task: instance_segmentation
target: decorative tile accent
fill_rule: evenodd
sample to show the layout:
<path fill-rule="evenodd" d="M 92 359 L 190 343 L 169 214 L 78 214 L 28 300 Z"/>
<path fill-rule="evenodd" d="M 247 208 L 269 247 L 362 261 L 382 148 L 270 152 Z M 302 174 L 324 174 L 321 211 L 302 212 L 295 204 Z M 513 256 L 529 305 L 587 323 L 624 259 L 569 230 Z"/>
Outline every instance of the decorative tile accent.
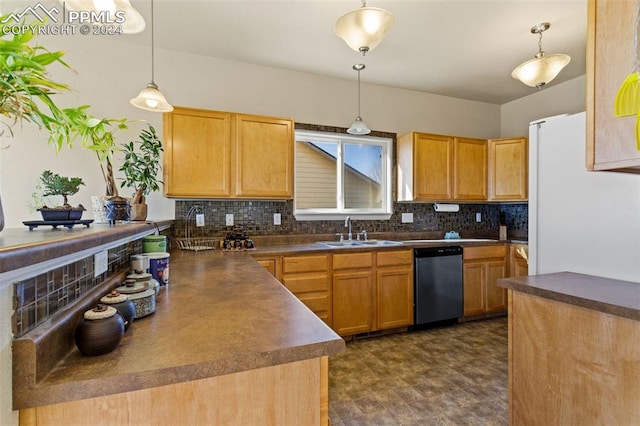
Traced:
<path fill-rule="evenodd" d="M 38 326 L 53 315 L 84 296 L 111 276 L 129 267 L 129 259 L 132 254 L 142 253 L 142 240 L 136 240 L 108 250 L 108 271 L 99 276 L 94 278 L 94 269 L 93 256 L 88 257 L 25 280 L 14 283 L 14 299 L 13 332 L 15 337 L 19 337 Z"/>

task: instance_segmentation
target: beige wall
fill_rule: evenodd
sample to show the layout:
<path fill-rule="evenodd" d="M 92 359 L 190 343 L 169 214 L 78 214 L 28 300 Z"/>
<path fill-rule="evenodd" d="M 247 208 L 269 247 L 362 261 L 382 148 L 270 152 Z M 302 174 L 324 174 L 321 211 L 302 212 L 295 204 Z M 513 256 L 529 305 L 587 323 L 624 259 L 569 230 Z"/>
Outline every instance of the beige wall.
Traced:
<path fill-rule="evenodd" d="M 541 118 L 567 113 L 572 114 L 586 110 L 585 91 L 586 79 L 584 75 L 563 83 L 551 86 L 540 91 L 536 91 L 530 95 L 502 105 L 501 110 L 501 123 L 500 138 L 528 135 L 528 126 L 530 122 Z"/>

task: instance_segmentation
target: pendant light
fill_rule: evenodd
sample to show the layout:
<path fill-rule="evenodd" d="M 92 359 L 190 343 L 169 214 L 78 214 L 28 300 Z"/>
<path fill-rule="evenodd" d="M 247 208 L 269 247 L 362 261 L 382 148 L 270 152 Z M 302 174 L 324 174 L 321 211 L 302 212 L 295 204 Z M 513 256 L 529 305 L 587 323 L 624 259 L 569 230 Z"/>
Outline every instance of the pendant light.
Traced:
<path fill-rule="evenodd" d="M 363 121 L 360 114 L 360 71 L 365 68 L 365 64 L 355 64 L 352 68 L 357 71 L 358 75 L 358 115 L 351 125 L 347 131 L 347 133 L 355 135 L 368 135 L 371 131 Z"/>
<path fill-rule="evenodd" d="M 98 12 L 107 12 L 107 18 L 113 22 L 105 22 L 105 25 L 121 26 L 123 34 L 134 34 L 142 32 L 145 28 L 145 21 L 141 14 L 131 5 L 129 0 L 60 0 L 64 7 L 70 10 L 77 11 Z M 118 22 L 121 20 L 119 12 L 124 12 L 124 17 L 122 22 Z"/>
<path fill-rule="evenodd" d="M 514 69 L 511 75 L 514 78 L 531 87 L 541 89 L 556 77 L 559 73 L 571 60 L 570 56 L 565 54 L 557 54 L 547 55 L 542 49 L 542 33 L 550 28 L 550 23 L 545 22 L 534 26 L 530 29 L 531 33 L 539 35 L 538 47 L 539 51 L 535 54 L 535 58 L 523 63 Z"/>
<path fill-rule="evenodd" d="M 366 6 L 366 0 L 362 0 L 362 7 L 351 11 L 338 18 L 334 25 L 334 30 L 336 34 L 346 42 L 349 47 L 356 51 L 360 52 L 364 55 L 378 45 L 393 25 L 395 21 L 394 15 L 384 9 Z"/>
<path fill-rule="evenodd" d="M 154 13 L 153 0 L 151 0 L 151 82 L 139 93 L 137 97 L 130 100 L 131 104 L 136 107 L 142 109 L 155 112 L 169 112 L 173 111 L 173 106 L 169 104 L 164 96 L 160 91 L 154 81 Z"/>

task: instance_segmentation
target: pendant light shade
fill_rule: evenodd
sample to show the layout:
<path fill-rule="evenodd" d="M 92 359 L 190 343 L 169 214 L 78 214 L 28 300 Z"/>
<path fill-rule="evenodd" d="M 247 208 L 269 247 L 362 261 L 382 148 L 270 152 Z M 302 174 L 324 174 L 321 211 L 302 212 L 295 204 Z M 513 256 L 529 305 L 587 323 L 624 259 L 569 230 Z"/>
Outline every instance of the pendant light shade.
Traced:
<path fill-rule="evenodd" d="M 123 34 L 134 34 L 142 32 L 146 27 L 144 19 L 140 13 L 131 5 L 129 0 L 59 0 L 64 4 L 67 9 L 75 11 L 102 12 L 108 12 L 107 17 L 114 22 L 109 22 L 108 25 L 121 26 Z M 120 23 L 120 12 L 124 12 L 124 20 Z"/>
<path fill-rule="evenodd" d="M 166 98 L 158 88 L 154 80 L 154 15 L 153 0 L 151 0 L 151 82 L 139 93 L 137 97 L 130 100 L 130 103 L 134 106 L 138 108 L 154 112 L 169 112 L 173 111 L 173 106 L 167 102 Z"/>
<path fill-rule="evenodd" d="M 348 12 L 340 17 L 334 25 L 334 30 L 337 35 L 344 40 L 349 47 L 356 51 L 360 52 L 364 55 L 378 45 L 393 25 L 395 21 L 394 15 L 384 9 L 366 6 L 366 0 L 362 0 L 362 7 Z"/>
<path fill-rule="evenodd" d="M 534 58 L 523 63 L 514 69 L 511 75 L 514 78 L 531 87 L 541 89 L 556 77 L 564 67 L 570 63 L 570 56 L 563 54 L 557 54 L 547 55 L 542 49 L 542 33 L 550 27 L 550 23 L 541 23 L 531 28 L 531 33 L 540 35 L 538 45 L 539 49 Z"/>
<path fill-rule="evenodd" d="M 360 114 L 360 71 L 365 68 L 365 64 L 355 64 L 352 68 L 357 71 L 358 75 L 358 115 L 351 125 L 347 130 L 347 133 L 355 135 L 365 135 L 370 133 L 371 131 L 363 121 Z"/>

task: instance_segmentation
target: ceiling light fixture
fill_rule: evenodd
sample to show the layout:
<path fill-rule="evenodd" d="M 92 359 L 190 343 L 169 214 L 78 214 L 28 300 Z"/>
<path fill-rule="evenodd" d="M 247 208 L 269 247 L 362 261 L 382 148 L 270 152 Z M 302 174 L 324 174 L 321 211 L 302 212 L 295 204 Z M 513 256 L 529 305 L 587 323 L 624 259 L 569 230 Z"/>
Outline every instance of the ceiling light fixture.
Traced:
<path fill-rule="evenodd" d="M 511 75 L 514 78 L 519 80 L 526 85 L 541 89 L 556 77 L 559 73 L 571 60 L 570 56 L 565 54 L 557 54 L 547 55 L 542 49 L 542 33 L 550 28 L 550 23 L 545 22 L 534 26 L 530 29 L 531 33 L 539 35 L 538 47 L 539 51 L 535 54 L 535 58 L 523 63 L 514 69 Z"/>
<path fill-rule="evenodd" d="M 334 25 L 334 30 L 336 34 L 346 42 L 349 47 L 356 51 L 360 52 L 364 55 L 378 45 L 392 26 L 394 25 L 395 19 L 393 15 L 384 9 L 366 6 L 366 0 L 362 0 L 362 7 L 346 13 L 339 18 Z"/>
<path fill-rule="evenodd" d="M 154 81 L 154 15 L 153 0 L 151 0 L 151 82 L 139 93 L 137 97 L 130 100 L 131 104 L 136 107 L 142 109 L 155 112 L 168 112 L 173 111 L 173 106 L 169 104 L 164 96 Z"/>
<path fill-rule="evenodd" d="M 365 64 L 355 64 L 352 68 L 357 71 L 358 75 L 358 115 L 351 125 L 347 131 L 347 133 L 355 135 L 368 135 L 371 131 L 363 121 L 360 114 L 360 71 L 365 68 Z"/>
<path fill-rule="evenodd" d="M 129 0 L 60 0 L 64 7 L 73 11 L 102 12 L 107 12 L 106 21 L 101 24 L 108 25 L 121 26 L 123 34 L 134 34 L 142 32 L 145 28 L 145 21 L 141 14 L 131 5 Z M 115 13 L 119 11 L 124 11 L 124 21 L 120 22 L 121 18 Z"/>

